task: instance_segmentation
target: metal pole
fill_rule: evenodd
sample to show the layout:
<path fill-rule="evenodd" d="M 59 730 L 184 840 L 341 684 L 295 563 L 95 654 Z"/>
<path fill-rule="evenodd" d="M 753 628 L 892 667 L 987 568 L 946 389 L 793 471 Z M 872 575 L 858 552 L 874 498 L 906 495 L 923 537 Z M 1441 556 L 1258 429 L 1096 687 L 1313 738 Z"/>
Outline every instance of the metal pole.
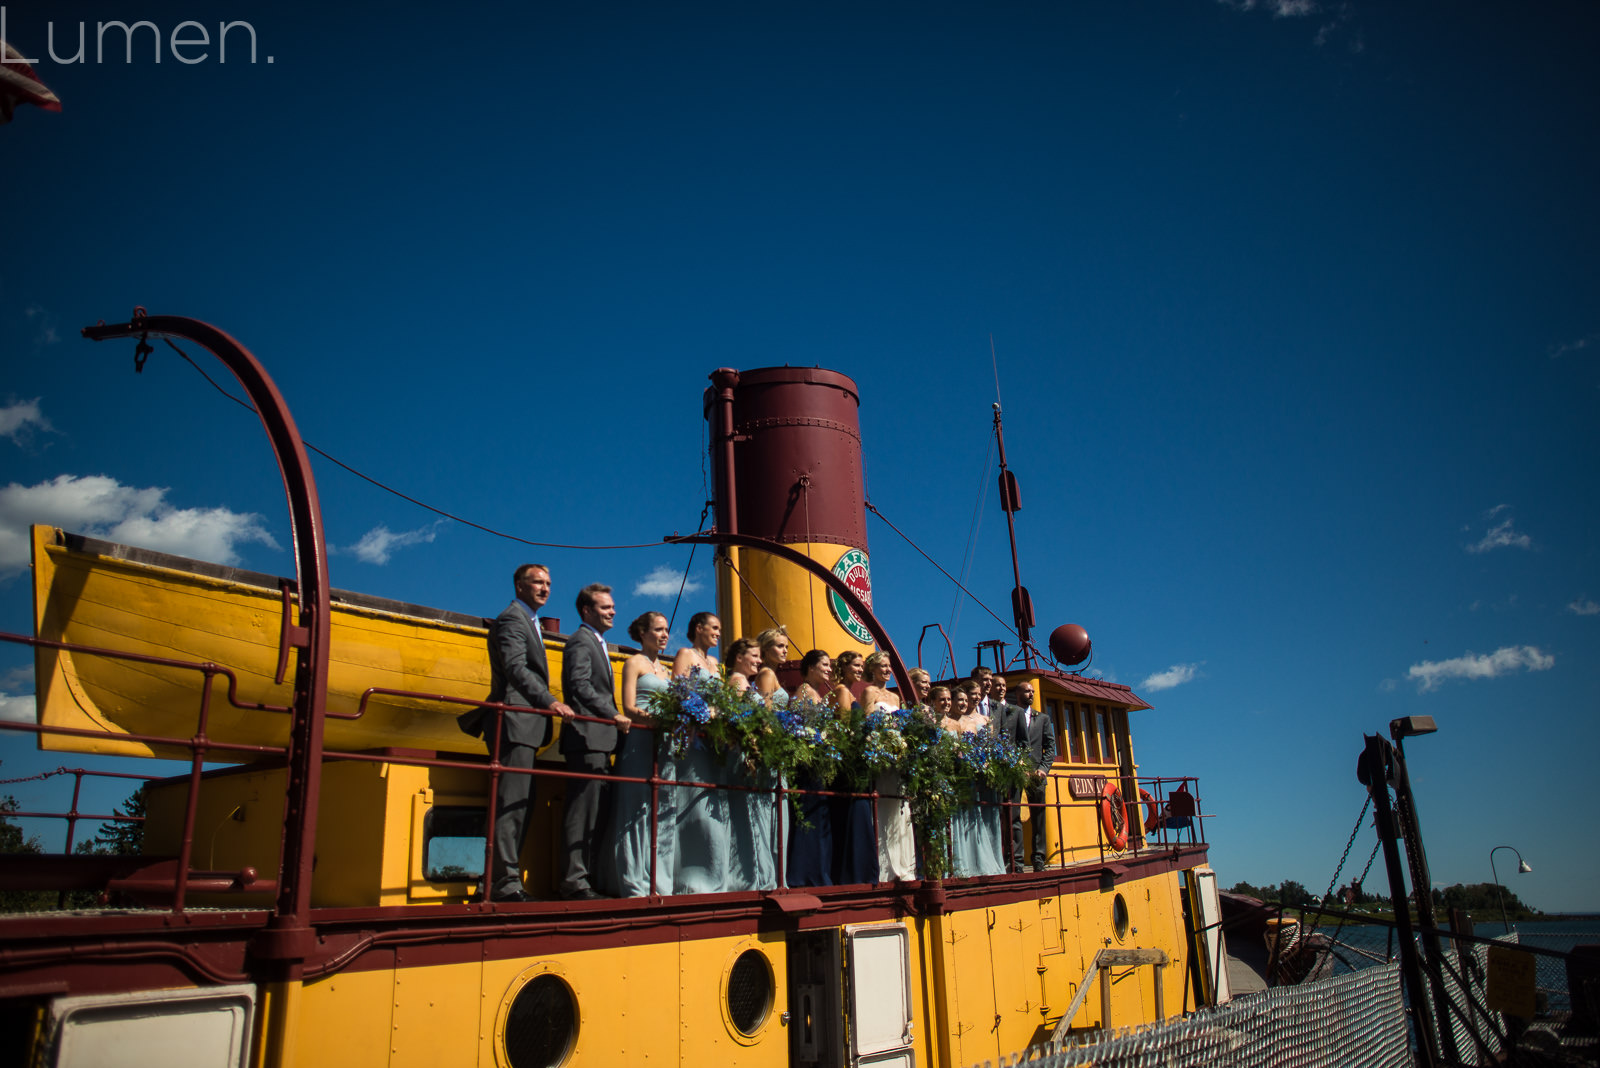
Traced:
<path fill-rule="evenodd" d="M 1394 746 L 1396 814 L 1400 831 L 1405 840 L 1412 877 L 1413 895 L 1417 901 L 1418 918 L 1428 977 L 1434 1000 L 1434 1011 L 1438 1019 L 1440 1051 L 1450 1064 L 1460 1061 L 1449 1011 L 1449 1000 L 1443 977 L 1443 953 L 1433 907 L 1431 881 L 1415 798 L 1410 786 L 1403 748 L 1404 735 L 1400 728 L 1404 720 L 1397 720 L 1391 723 Z"/>
<path fill-rule="evenodd" d="M 1382 844 L 1396 924 L 1399 933 L 1402 973 L 1409 997 L 1412 1019 L 1418 1035 L 1418 1045 L 1423 1068 L 1437 1068 L 1439 1060 L 1432 1018 L 1420 1009 L 1425 1005 L 1426 992 L 1411 923 L 1404 868 L 1399 853 L 1396 828 L 1388 791 L 1394 773 L 1393 748 L 1388 741 L 1377 735 L 1367 735 L 1365 748 L 1358 762 L 1358 779 L 1368 788 L 1373 800 L 1378 833 Z"/>

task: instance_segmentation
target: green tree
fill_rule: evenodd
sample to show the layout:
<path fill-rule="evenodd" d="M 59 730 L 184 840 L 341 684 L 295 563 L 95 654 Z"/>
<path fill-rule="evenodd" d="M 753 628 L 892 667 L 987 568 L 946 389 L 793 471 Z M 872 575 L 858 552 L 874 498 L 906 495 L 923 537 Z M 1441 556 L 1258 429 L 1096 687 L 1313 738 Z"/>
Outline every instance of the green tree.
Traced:
<path fill-rule="evenodd" d="M 1293 880 L 1284 880 L 1277 889 L 1277 900 L 1285 907 L 1301 908 L 1315 905 L 1317 899 L 1311 895 L 1303 885 Z"/>
<path fill-rule="evenodd" d="M 0 854 L 10 854 L 37 855 L 43 852 L 43 842 L 36 836 L 28 835 L 22 827 L 9 818 L 8 814 L 18 811 L 20 807 L 14 796 L 8 795 L 0 799 Z M 36 911 L 52 907 L 55 896 L 46 891 L 10 890 L 0 890 L 0 912 L 17 912 Z"/>
<path fill-rule="evenodd" d="M 113 809 L 116 816 L 130 817 L 139 821 L 117 820 L 102 822 L 92 839 L 80 842 L 74 851 L 81 854 L 108 855 L 137 855 L 141 853 L 144 833 L 145 801 L 143 786 L 133 792 L 122 804 Z"/>

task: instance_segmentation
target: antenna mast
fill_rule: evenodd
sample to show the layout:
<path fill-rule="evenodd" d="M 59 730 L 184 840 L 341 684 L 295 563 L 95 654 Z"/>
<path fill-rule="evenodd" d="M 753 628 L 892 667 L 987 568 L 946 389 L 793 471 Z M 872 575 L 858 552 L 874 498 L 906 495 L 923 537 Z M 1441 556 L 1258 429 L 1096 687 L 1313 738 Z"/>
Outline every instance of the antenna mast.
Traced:
<path fill-rule="evenodd" d="M 1028 668 L 1032 669 L 1035 651 L 1029 635 L 1035 621 L 1031 597 L 1021 581 L 1019 560 L 1016 543 L 1014 513 L 1020 510 L 1020 494 L 1017 481 L 1013 473 L 1008 469 L 1003 436 L 1002 411 L 999 395 L 998 373 L 993 338 L 991 333 L 991 356 L 995 366 L 997 400 L 993 405 L 995 433 L 1000 467 L 999 480 L 999 496 L 1002 509 L 1006 514 L 1015 585 L 1012 594 L 1012 605 L 1021 653 Z"/>

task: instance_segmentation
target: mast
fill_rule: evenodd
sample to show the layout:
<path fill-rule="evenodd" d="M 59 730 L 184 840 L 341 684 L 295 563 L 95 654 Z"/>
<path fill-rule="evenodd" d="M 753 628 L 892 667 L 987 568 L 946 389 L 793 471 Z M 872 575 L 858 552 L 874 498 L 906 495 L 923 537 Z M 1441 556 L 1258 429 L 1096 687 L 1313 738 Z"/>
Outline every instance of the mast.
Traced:
<path fill-rule="evenodd" d="M 1014 619 L 1024 662 L 1030 670 L 1034 665 L 1034 648 L 1030 638 L 1030 630 L 1036 624 L 1031 597 L 1021 581 L 1019 559 L 1016 540 L 1014 513 L 1020 510 L 1020 494 L 1017 480 L 1007 465 L 1003 433 L 1001 404 L 997 401 L 993 404 L 994 426 L 997 443 L 1000 468 L 999 481 L 999 496 L 1002 509 L 1006 515 L 1014 577 L 1012 600 Z"/>

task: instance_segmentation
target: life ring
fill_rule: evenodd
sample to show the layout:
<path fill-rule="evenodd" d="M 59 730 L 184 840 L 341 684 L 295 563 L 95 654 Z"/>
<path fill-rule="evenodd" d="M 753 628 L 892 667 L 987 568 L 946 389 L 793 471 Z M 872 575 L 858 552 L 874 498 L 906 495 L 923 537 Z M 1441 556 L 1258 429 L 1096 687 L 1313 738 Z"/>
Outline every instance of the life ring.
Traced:
<path fill-rule="evenodd" d="M 1109 844 L 1114 851 L 1120 852 L 1126 849 L 1128 842 L 1128 818 L 1127 807 L 1119 787 L 1114 781 L 1107 780 L 1102 791 L 1099 804 L 1101 822 Z"/>
<path fill-rule="evenodd" d="M 1162 814 L 1155 797 L 1142 787 L 1138 790 L 1140 801 L 1146 805 L 1147 815 L 1145 826 L 1146 832 L 1152 832 L 1160 827 Z"/>

